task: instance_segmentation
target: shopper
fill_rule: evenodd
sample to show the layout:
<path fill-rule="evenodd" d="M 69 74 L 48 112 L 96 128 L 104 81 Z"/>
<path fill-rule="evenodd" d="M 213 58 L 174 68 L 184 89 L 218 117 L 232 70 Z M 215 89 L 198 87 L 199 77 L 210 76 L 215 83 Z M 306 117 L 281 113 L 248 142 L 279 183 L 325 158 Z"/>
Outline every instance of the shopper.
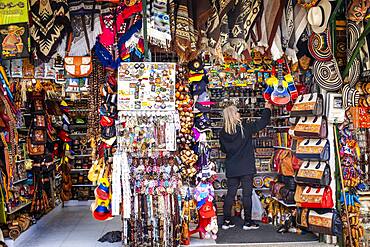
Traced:
<path fill-rule="evenodd" d="M 265 108 L 262 113 L 262 117 L 258 121 L 248 123 L 243 122 L 236 106 L 232 105 L 227 107 L 223 110 L 224 126 L 220 133 L 220 139 L 221 149 L 226 155 L 226 159 L 225 163 L 227 183 L 227 194 L 224 203 L 224 221 L 222 227 L 224 229 L 228 229 L 235 226 L 231 218 L 231 210 L 239 185 L 241 182 L 242 189 L 244 213 L 244 217 L 245 221 L 243 226 L 243 230 L 258 229 L 260 226 L 251 219 L 252 201 L 253 178 L 256 173 L 254 150 L 252 142 L 252 135 L 266 127 L 270 121 L 272 105 L 266 102 L 265 104 Z"/>

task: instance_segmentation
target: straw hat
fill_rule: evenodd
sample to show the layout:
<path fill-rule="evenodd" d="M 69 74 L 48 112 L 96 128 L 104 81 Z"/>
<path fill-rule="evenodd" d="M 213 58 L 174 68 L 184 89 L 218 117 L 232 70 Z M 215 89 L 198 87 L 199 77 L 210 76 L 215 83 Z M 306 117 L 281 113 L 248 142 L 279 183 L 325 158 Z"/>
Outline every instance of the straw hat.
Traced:
<path fill-rule="evenodd" d="M 328 0 L 321 0 L 319 4 L 315 7 L 313 7 L 309 9 L 307 19 L 308 17 L 308 21 L 311 25 L 313 31 L 317 33 L 321 33 L 324 32 L 327 27 L 328 22 L 331 12 L 331 5 Z"/>

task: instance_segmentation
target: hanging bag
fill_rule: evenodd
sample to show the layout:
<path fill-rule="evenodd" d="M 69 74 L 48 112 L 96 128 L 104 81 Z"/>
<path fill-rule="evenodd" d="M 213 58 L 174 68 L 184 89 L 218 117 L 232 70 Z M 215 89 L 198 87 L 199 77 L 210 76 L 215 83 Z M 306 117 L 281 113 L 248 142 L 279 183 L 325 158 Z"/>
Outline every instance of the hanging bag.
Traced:
<path fill-rule="evenodd" d="M 27 141 L 26 139 L 27 148 L 27 152 L 30 157 L 35 156 L 44 155 L 45 153 L 45 145 L 43 144 L 33 144 L 32 140 L 31 129 L 30 127 L 28 134 Z"/>
<path fill-rule="evenodd" d="M 305 139 L 301 142 L 300 142 L 298 146 L 297 145 L 296 155 L 298 159 L 307 160 L 311 160 L 328 161 L 330 157 L 330 150 L 329 143 L 327 139 Z"/>
<path fill-rule="evenodd" d="M 308 217 L 309 209 L 305 208 L 297 208 L 296 218 L 296 222 L 298 226 L 302 229 L 308 229 Z"/>
<path fill-rule="evenodd" d="M 343 228 L 342 227 L 342 222 L 341 218 L 339 214 L 336 210 L 309 210 L 307 220 L 308 218 L 308 230 L 314 232 L 323 234 L 328 235 L 341 236 Z"/>
<path fill-rule="evenodd" d="M 92 70 L 92 58 L 90 52 L 90 45 L 86 28 L 85 17 L 81 15 L 82 24 L 85 37 L 86 43 L 89 53 L 87 56 L 69 56 L 69 54 L 73 37 L 72 38 L 72 33 L 68 36 L 66 55 L 64 61 L 64 66 L 66 71 L 70 76 L 75 77 L 88 77 Z"/>
<path fill-rule="evenodd" d="M 315 116 L 313 117 L 300 117 L 294 129 L 294 135 L 303 137 L 318 138 L 326 138 L 327 136 L 327 121 L 326 117 L 320 116 Z"/>
<path fill-rule="evenodd" d="M 332 191 L 330 187 L 331 186 L 327 186 L 322 188 L 316 188 L 308 186 L 307 186 L 303 188 L 302 186 L 297 186 L 296 192 L 295 195 L 295 200 L 298 207 L 313 208 L 333 208 L 334 206 L 332 195 Z"/>
<path fill-rule="evenodd" d="M 278 172 L 284 176 L 294 176 L 295 174 L 293 167 L 292 160 L 292 154 L 290 150 L 282 150 L 284 149 L 280 150 L 278 154 L 277 161 L 279 165 L 278 170 L 279 168 Z"/>
<path fill-rule="evenodd" d="M 323 114 L 323 97 L 321 94 L 317 93 L 312 93 L 308 94 L 304 94 L 299 96 L 295 102 L 290 113 L 291 117 L 308 116 L 319 116 Z"/>
<path fill-rule="evenodd" d="M 318 161 L 317 162 L 309 161 L 304 161 L 297 174 L 294 180 L 298 183 L 311 185 L 322 186 L 326 186 L 330 185 L 331 179 L 331 175 L 330 166 L 326 162 L 322 162 Z"/>

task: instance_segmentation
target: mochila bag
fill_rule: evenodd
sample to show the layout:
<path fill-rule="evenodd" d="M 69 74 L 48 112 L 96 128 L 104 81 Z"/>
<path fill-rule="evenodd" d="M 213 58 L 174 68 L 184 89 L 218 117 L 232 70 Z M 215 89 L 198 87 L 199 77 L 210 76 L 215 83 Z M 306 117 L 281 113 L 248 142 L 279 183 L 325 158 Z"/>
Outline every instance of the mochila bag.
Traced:
<path fill-rule="evenodd" d="M 311 93 L 309 94 L 304 94 L 299 96 L 296 100 L 292 108 L 290 115 L 291 117 L 308 116 L 319 116 L 323 114 L 323 97 L 321 94 L 317 93 Z"/>
<path fill-rule="evenodd" d="M 296 224 L 302 229 L 308 229 L 308 217 L 309 209 L 305 208 L 297 208 L 296 219 Z"/>
<path fill-rule="evenodd" d="M 331 186 L 328 186 L 320 188 L 316 188 L 308 186 L 304 187 L 303 191 L 301 186 L 297 186 L 295 197 L 295 200 L 298 207 L 313 208 L 333 208 L 334 205 L 332 195 L 332 191 L 330 187 Z"/>
<path fill-rule="evenodd" d="M 297 147 L 296 154 L 297 158 L 304 160 L 311 160 L 328 161 L 330 157 L 330 150 L 329 143 L 327 139 L 304 139 Z"/>
<path fill-rule="evenodd" d="M 281 183 L 274 183 L 271 190 L 271 194 L 272 196 L 277 198 L 278 199 L 282 199 L 281 195 L 280 193 L 281 189 L 285 187 L 285 184 Z"/>
<path fill-rule="evenodd" d="M 310 231 L 319 233 L 327 235 L 341 236 L 342 234 L 342 221 L 338 211 L 334 210 L 314 210 L 310 209 L 308 213 L 308 230 Z"/>
<path fill-rule="evenodd" d="M 32 144 L 37 145 L 42 145 L 46 143 L 47 141 L 46 131 L 44 130 L 39 129 L 35 129 L 31 131 L 31 135 L 30 136 Z"/>
<path fill-rule="evenodd" d="M 331 179 L 331 175 L 330 166 L 326 162 L 314 161 L 304 161 L 297 174 L 294 180 L 298 183 L 311 185 L 316 186 L 326 186 L 330 185 Z"/>
<path fill-rule="evenodd" d="M 285 188 L 289 189 L 287 190 L 295 191 L 296 187 L 296 185 L 295 178 L 292 176 L 282 176 L 282 183 L 286 184 L 285 185 Z"/>
<path fill-rule="evenodd" d="M 34 125 L 35 129 L 46 129 L 47 126 L 46 125 L 45 115 L 35 115 L 34 118 Z"/>
<path fill-rule="evenodd" d="M 320 116 L 316 116 L 312 117 L 300 117 L 296 124 L 295 128 L 294 129 L 294 135 L 299 136 L 313 138 L 326 138 L 328 130 L 327 129 L 327 121 L 326 117 Z"/>
<path fill-rule="evenodd" d="M 72 33 L 71 33 L 68 38 L 67 44 L 66 55 L 64 59 L 64 67 L 66 71 L 70 76 L 75 77 L 87 77 L 92 71 L 92 58 L 90 53 L 86 56 L 69 56 L 69 53 L 71 48 L 72 38 L 73 40 Z M 86 42 L 89 53 L 90 51 L 90 45 L 86 28 L 85 18 L 83 15 L 81 18 Z"/>
<path fill-rule="evenodd" d="M 285 187 L 280 190 L 280 193 L 283 201 L 288 204 L 294 204 L 295 202 L 294 198 L 295 194 L 295 191 L 290 190 Z"/>
<path fill-rule="evenodd" d="M 27 138 L 27 149 L 29 156 L 33 156 L 44 155 L 45 153 L 45 145 L 32 144 L 31 138 Z"/>
<path fill-rule="evenodd" d="M 292 176 L 286 176 L 279 174 L 277 177 L 278 182 L 285 184 L 285 188 L 286 188 L 293 191 L 296 189 L 296 183 L 294 179 L 294 175 Z"/>
<path fill-rule="evenodd" d="M 285 176 L 294 176 L 295 174 L 293 167 L 292 160 L 292 154 L 290 150 L 280 149 L 282 150 L 278 150 L 276 154 L 275 152 L 275 157 L 274 159 L 279 173 Z"/>

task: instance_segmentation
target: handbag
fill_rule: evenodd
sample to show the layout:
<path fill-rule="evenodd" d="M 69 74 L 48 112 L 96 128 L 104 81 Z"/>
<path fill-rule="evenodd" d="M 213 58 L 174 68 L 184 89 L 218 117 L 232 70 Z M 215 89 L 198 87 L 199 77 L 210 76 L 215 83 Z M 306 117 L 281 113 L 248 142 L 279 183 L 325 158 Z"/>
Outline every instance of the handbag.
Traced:
<path fill-rule="evenodd" d="M 43 99 L 39 98 L 34 98 L 33 101 L 32 108 L 32 112 L 37 113 L 43 113 L 44 111 L 44 103 Z"/>
<path fill-rule="evenodd" d="M 294 129 L 294 135 L 298 136 L 316 138 L 326 138 L 328 130 L 327 129 L 327 120 L 325 117 L 319 116 L 315 116 L 313 117 L 302 117 L 298 120 Z"/>
<path fill-rule="evenodd" d="M 338 211 L 334 210 L 309 210 L 308 213 L 308 230 L 310 231 L 319 233 L 327 235 L 341 236 L 342 234 L 342 221 Z"/>
<path fill-rule="evenodd" d="M 285 187 L 285 184 L 277 182 L 278 183 L 274 183 L 271 190 L 271 194 L 272 196 L 277 198 L 278 199 L 282 199 L 280 191 L 281 191 L 281 189 Z"/>
<path fill-rule="evenodd" d="M 45 145 L 32 144 L 31 138 L 27 138 L 27 149 L 29 156 L 33 156 L 44 155 L 45 151 Z"/>
<path fill-rule="evenodd" d="M 294 204 L 295 202 L 294 198 L 295 194 L 295 191 L 292 191 L 285 187 L 280 190 L 280 193 L 283 201 L 288 204 Z"/>
<path fill-rule="evenodd" d="M 66 55 L 64 59 L 64 67 L 66 71 L 70 76 L 75 77 L 87 77 L 92 71 L 92 58 L 90 53 L 86 56 L 69 56 L 69 54 L 73 37 L 72 38 L 72 33 L 70 33 L 67 44 Z M 90 45 L 88 37 L 88 34 L 86 29 L 85 16 L 82 16 L 81 19 L 86 42 L 88 50 L 90 51 Z"/>
<path fill-rule="evenodd" d="M 292 154 L 290 150 L 280 149 L 282 150 L 279 150 L 275 153 L 274 162 L 277 167 L 278 173 L 279 173 L 285 176 L 294 176 L 295 174 L 293 167 L 292 160 Z"/>
<path fill-rule="evenodd" d="M 46 131 L 44 130 L 39 129 L 35 129 L 31 131 L 31 136 L 30 136 L 32 144 L 37 145 L 41 145 L 45 144 L 47 140 L 46 137 Z"/>
<path fill-rule="evenodd" d="M 298 207 L 313 208 L 333 208 L 334 205 L 332 195 L 332 191 L 330 187 L 331 186 L 328 186 L 320 188 L 316 188 L 308 186 L 307 186 L 303 188 L 303 186 L 297 186 L 296 192 L 295 195 L 295 200 Z"/>
<path fill-rule="evenodd" d="M 297 226 L 298 226 L 303 229 L 308 229 L 308 215 L 309 209 L 305 208 L 297 208 L 296 219 Z"/>
<path fill-rule="evenodd" d="M 309 94 L 304 94 L 299 96 L 296 100 L 292 108 L 290 115 L 291 117 L 310 116 L 319 116 L 323 114 L 323 97 L 321 94 L 315 93 L 311 93 Z"/>
<path fill-rule="evenodd" d="M 306 184 L 311 185 L 326 186 L 330 185 L 331 179 L 331 173 L 329 164 L 325 162 L 315 161 L 317 162 L 309 161 L 304 161 L 297 174 L 294 180 L 298 183 Z"/>
<path fill-rule="evenodd" d="M 289 189 L 287 190 L 295 191 L 296 187 L 296 185 L 295 178 L 292 176 L 282 176 L 282 183 L 286 184 L 285 185 L 285 188 Z"/>
<path fill-rule="evenodd" d="M 296 154 L 297 158 L 304 160 L 313 160 L 328 161 L 330 157 L 330 150 L 329 143 L 327 139 L 304 139 L 297 147 Z"/>
<path fill-rule="evenodd" d="M 34 127 L 37 129 L 45 129 L 46 127 L 45 115 L 35 115 L 34 120 Z"/>

